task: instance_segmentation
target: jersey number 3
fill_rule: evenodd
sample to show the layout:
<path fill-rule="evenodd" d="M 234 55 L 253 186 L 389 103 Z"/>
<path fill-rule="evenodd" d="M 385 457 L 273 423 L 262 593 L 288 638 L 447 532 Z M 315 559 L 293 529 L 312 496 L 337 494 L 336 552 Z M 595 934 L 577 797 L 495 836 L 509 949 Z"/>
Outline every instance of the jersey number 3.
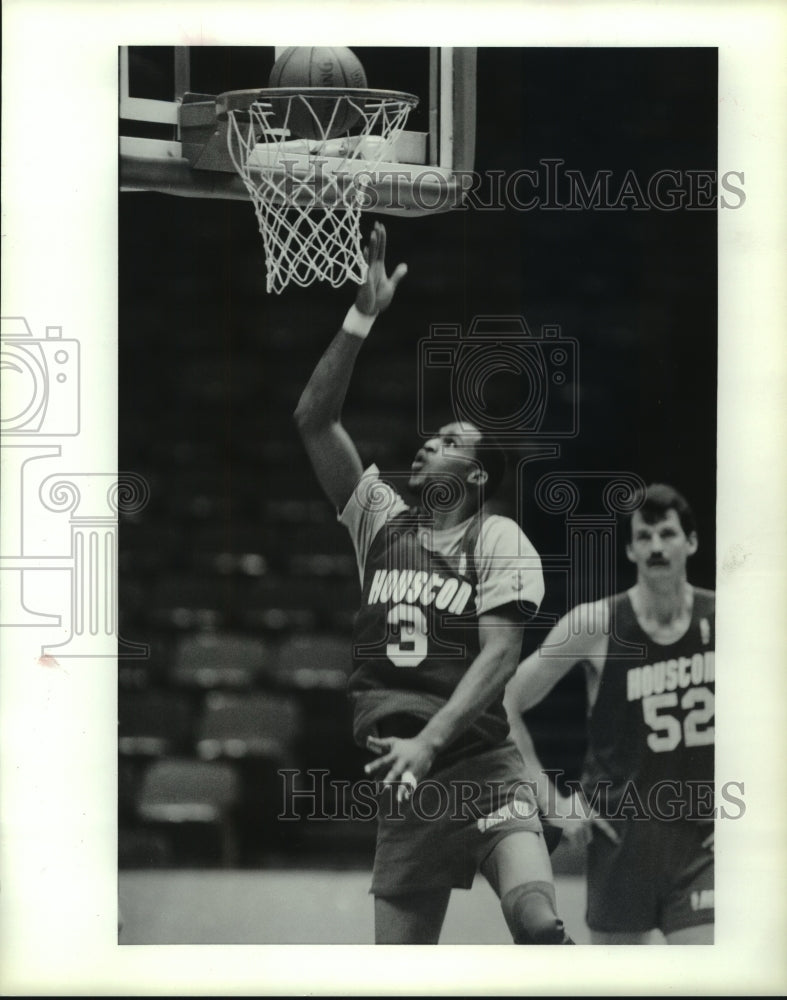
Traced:
<path fill-rule="evenodd" d="M 392 631 L 398 634 L 396 641 L 389 642 L 386 647 L 386 655 L 396 667 L 412 668 L 417 667 L 425 658 L 428 650 L 427 631 L 427 620 L 421 609 L 412 605 L 399 603 L 390 609 L 387 619 Z"/>
<path fill-rule="evenodd" d="M 711 690 L 704 686 L 689 689 L 683 696 L 680 703 L 682 709 L 689 712 L 683 721 L 683 727 L 677 718 L 665 711 L 678 705 L 678 696 L 676 692 L 667 692 L 646 697 L 642 702 L 644 720 L 653 731 L 648 734 L 647 741 L 649 748 L 655 752 L 667 752 L 677 748 L 682 736 L 686 747 L 702 746 L 714 743 L 714 726 L 710 724 L 715 712 L 714 696 Z"/>

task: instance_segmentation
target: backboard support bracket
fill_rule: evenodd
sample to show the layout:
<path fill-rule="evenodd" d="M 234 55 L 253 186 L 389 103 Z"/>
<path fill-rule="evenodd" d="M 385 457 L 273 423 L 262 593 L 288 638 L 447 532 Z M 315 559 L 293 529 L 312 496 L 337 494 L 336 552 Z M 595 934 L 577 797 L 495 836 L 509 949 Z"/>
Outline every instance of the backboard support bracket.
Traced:
<path fill-rule="evenodd" d="M 210 95 L 186 93 L 179 107 L 179 133 L 182 145 L 183 155 L 194 170 L 214 170 L 234 172 L 234 168 L 227 151 L 227 137 L 228 123 L 218 121 L 216 114 L 216 98 Z"/>
<path fill-rule="evenodd" d="M 189 52 L 185 47 L 175 50 L 175 100 L 170 102 L 130 96 L 128 50 L 120 48 L 121 120 L 160 122 L 159 132 L 171 122 L 171 137 L 154 139 L 152 128 L 147 139 L 139 130 L 120 135 L 120 186 L 122 191 L 151 191 L 188 197 L 248 200 L 248 193 L 232 162 L 227 145 L 228 122 L 218 119 L 216 95 L 190 91 Z M 430 81 L 427 112 L 430 132 L 402 131 L 384 168 L 408 178 L 402 189 L 403 204 L 389 204 L 383 196 L 371 211 L 380 214 L 419 216 L 448 210 L 461 204 L 474 163 L 476 50 L 472 48 L 430 49 Z"/>

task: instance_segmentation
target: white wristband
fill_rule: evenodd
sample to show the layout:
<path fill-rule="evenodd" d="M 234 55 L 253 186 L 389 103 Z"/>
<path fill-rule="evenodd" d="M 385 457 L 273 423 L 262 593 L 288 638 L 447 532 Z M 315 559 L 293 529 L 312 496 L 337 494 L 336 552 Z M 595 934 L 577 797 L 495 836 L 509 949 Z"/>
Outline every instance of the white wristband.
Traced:
<path fill-rule="evenodd" d="M 342 324 L 342 329 L 347 333 L 359 337 L 363 339 L 367 337 L 376 318 L 376 314 L 370 315 L 362 313 L 353 305 L 349 310 Z"/>

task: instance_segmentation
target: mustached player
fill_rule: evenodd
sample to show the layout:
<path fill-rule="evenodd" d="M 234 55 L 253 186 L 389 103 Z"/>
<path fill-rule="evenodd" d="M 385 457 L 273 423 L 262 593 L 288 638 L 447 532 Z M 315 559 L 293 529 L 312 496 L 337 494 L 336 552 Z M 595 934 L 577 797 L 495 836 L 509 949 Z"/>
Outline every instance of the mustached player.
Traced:
<path fill-rule="evenodd" d="M 400 264 L 389 278 L 385 269 L 385 229 L 377 223 L 366 250 L 369 272 L 342 326 L 314 370 L 295 411 L 296 422 L 319 481 L 353 539 L 362 581 L 362 600 L 355 627 L 349 692 L 354 704 L 354 740 L 377 755 L 365 770 L 379 781 L 378 830 L 372 886 L 376 943 L 437 943 L 452 888 L 469 888 L 480 869 L 495 889 L 514 942 L 525 944 L 571 944 L 557 915 L 550 860 L 532 789 L 527 786 L 523 763 L 509 736 L 501 695 L 520 658 L 522 623 L 542 599 L 544 586 L 538 555 L 517 525 L 507 518 L 482 515 L 482 501 L 502 480 L 505 456 L 472 423 L 449 423 L 419 449 L 411 468 L 407 487 L 422 503 L 411 509 L 392 487 L 383 483 L 375 465 L 364 471 L 355 447 L 341 423 L 341 412 L 355 361 L 377 315 L 388 307 L 407 268 Z M 429 505 L 430 494 L 441 502 Z"/>
<path fill-rule="evenodd" d="M 539 650 L 523 662 L 508 687 L 505 701 L 514 737 L 523 754 L 534 760 L 533 746 L 521 714 L 539 702 L 576 662 L 584 664 L 589 705 L 587 756 L 582 781 L 586 802 L 557 796 L 541 787 L 539 796 L 549 795 L 568 828 L 572 820 L 589 836 L 587 862 L 588 896 L 587 920 L 594 944 L 648 944 L 653 928 L 661 931 L 670 944 L 708 944 L 713 942 L 713 838 L 715 594 L 689 585 L 685 565 L 698 546 L 693 514 L 686 500 L 669 485 L 650 485 L 642 507 L 631 516 L 627 555 L 638 571 L 634 587 L 609 599 L 575 608 L 558 623 Z"/>

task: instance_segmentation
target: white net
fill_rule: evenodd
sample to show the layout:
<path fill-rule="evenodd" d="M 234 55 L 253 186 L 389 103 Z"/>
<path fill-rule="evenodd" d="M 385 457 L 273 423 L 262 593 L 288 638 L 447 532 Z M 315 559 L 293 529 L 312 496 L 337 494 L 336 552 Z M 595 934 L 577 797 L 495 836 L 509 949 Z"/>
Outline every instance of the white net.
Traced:
<path fill-rule="evenodd" d="M 270 90 L 261 92 L 247 109 L 228 111 L 228 152 L 253 202 L 265 250 L 268 292 L 280 293 L 290 282 L 305 288 L 315 281 L 326 281 L 336 288 L 348 280 L 362 284 L 367 272 L 361 245 L 360 218 L 362 209 L 369 203 L 368 190 L 382 162 L 389 159 L 416 99 L 409 95 L 380 91 L 345 91 L 327 96 L 324 90 L 292 92 Z M 292 138 L 295 131 L 311 138 Z"/>

